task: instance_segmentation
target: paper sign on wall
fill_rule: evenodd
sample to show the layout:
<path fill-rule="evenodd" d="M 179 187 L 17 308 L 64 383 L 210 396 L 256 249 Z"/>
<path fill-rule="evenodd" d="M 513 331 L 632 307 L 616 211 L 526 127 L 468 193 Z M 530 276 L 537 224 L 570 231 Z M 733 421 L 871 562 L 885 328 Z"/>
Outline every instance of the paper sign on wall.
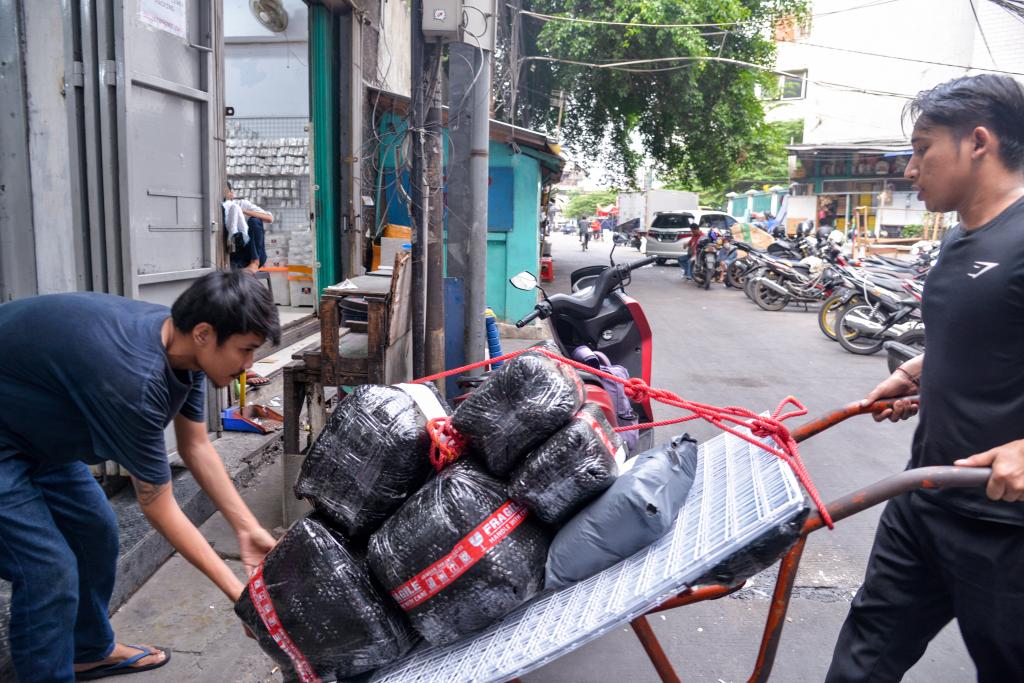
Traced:
<path fill-rule="evenodd" d="M 187 23 L 186 0 L 139 0 L 139 17 L 142 23 L 167 32 L 183 39 L 187 39 Z"/>

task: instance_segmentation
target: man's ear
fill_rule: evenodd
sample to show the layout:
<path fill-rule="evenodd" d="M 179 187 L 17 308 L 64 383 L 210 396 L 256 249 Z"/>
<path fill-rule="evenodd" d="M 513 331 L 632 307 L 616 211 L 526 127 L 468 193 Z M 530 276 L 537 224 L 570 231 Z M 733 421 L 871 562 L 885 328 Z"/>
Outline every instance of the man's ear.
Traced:
<path fill-rule="evenodd" d="M 970 135 L 971 154 L 972 158 L 977 159 L 986 154 L 993 154 L 997 152 L 996 147 L 997 143 L 995 138 L 989 129 L 983 126 L 978 126 L 973 129 Z"/>
<path fill-rule="evenodd" d="M 193 342 L 198 346 L 208 346 L 216 343 L 217 339 L 216 331 L 210 323 L 203 322 L 198 324 L 193 328 L 192 333 Z"/>

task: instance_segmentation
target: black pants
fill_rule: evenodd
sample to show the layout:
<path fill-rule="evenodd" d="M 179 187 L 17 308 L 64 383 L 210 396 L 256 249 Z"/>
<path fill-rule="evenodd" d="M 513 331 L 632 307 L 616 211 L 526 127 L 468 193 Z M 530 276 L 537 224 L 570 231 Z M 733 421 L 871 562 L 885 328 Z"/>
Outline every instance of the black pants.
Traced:
<path fill-rule="evenodd" d="M 955 617 L 981 682 L 1024 681 L 1024 527 L 976 520 L 947 510 L 918 493 L 908 493 L 891 500 L 881 518 L 862 587 L 855 596 L 837 642 L 826 681 L 830 683 L 899 681 L 923 654 L 930 640 Z"/>
<path fill-rule="evenodd" d="M 235 268 L 244 268 L 254 261 L 258 261 L 259 267 L 263 267 L 268 259 L 265 248 L 265 228 L 262 219 L 249 216 L 247 220 L 249 242 L 230 254 L 231 265 Z"/>

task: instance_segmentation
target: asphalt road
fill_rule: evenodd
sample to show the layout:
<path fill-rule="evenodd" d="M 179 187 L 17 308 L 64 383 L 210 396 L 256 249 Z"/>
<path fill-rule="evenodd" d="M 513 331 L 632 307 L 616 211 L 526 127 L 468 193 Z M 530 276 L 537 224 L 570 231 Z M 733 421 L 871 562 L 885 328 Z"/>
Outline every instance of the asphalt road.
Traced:
<path fill-rule="evenodd" d="M 820 334 L 814 312 L 795 307 L 773 313 L 761 310 L 739 291 L 714 284 L 708 292 L 682 281 L 680 269 L 673 263 L 636 270 L 628 293 L 642 304 L 652 326 L 654 338 L 653 384 L 689 399 L 717 405 L 739 405 L 758 411 L 774 408 L 787 394 L 799 397 L 813 416 L 862 397 L 886 375 L 884 356 L 852 356 Z M 881 507 L 842 521 L 834 530 L 815 532 L 808 541 L 771 680 L 789 683 L 823 681 L 849 601 L 861 582 Z M 755 658 L 774 580 L 774 568 L 755 577 L 744 591 L 725 599 L 688 606 L 652 617 L 650 622 L 683 680 L 727 683 L 747 680 Z M 800 452 L 820 492 L 826 501 L 901 470 L 907 461 L 914 423 L 877 424 L 865 416 L 854 418 L 807 441 Z M 620 681 L 653 683 L 659 680 L 629 628 L 602 637 L 523 679 L 526 683 Z M 904 680 L 910 682 L 954 682 L 975 680 L 975 671 L 954 623 L 940 634 Z M 568 291 L 568 273 L 580 266 L 606 262 L 611 242 L 591 242 L 588 252 L 581 252 L 576 236 L 553 235 L 556 281 L 548 291 Z M 715 428 L 704 423 L 680 425 L 700 440 L 715 435 Z M 619 262 L 642 258 L 638 252 L 628 247 L 615 250 Z M 670 407 L 656 406 L 656 418 L 663 419 L 680 414 Z M 667 426 L 657 433 L 659 442 L 682 429 Z"/>

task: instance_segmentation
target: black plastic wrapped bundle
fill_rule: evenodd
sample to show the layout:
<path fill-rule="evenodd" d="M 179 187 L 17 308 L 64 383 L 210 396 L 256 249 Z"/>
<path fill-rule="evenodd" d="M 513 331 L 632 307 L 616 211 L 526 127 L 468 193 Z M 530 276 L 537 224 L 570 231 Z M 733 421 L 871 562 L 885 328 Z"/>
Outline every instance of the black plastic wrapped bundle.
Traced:
<path fill-rule="evenodd" d="M 403 614 L 372 580 L 364 559 L 355 554 L 347 540 L 312 517 L 306 517 L 296 522 L 266 557 L 262 570 L 262 579 L 279 621 L 287 635 L 321 679 L 345 678 L 380 667 L 403 656 L 410 649 L 414 637 Z M 263 650 L 290 674 L 294 674 L 292 661 L 268 631 L 253 602 L 250 583 L 235 605 L 235 612 L 250 629 Z"/>
<path fill-rule="evenodd" d="M 669 443 L 644 452 L 626 464 L 632 464 L 606 491 L 567 522 L 559 531 L 552 542 L 547 562 L 545 588 L 557 589 L 589 577 L 632 555 L 660 538 L 671 529 L 688 496 L 696 473 L 698 448 L 696 441 L 686 434 L 673 438 Z"/>
<path fill-rule="evenodd" d="M 512 359 L 496 371 L 457 408 L 452 418 L 452 426 L 470 441 L 471 445 L 482 457 L 489 472 L 502 477 L 509 475 L 525 455 L 566 423 L 579 409 L 583 400 L 583 384 L 575 370 L 540 353 L 531 351 Z"/>
<path fill-rule="evenodd" d="M 622 445 L 620 438 L 613 430 L 599 406 L 587 402 L 576 416 L 527 457 L 514 472 L 509 483 L 509 496 L 515 500 L 525 503 L 538 518 L 550 524 L 560 524 L 610 486 L 619 474 L 615 458 Z"/>
<path fill-rule="evenodd" d="M 307 455 L 294 488 L 296 497 L 309 499 L 314 508 L 352 537 L 364 537 L 376 529 L 410 495 L 427 479 L 431 471 L 429 458 L 430 440 L 426 427 L 429 418 L 447 415 L 447 407 L 432 385 L 359 386 L 336 407 Z"/>
<path fill-rule="evenodd" d="M 544 530 L 529 518 L 526 507 L 507 498 L 505 486 L 471 462 L 459 461 L 434 476 L 370 538 L 368 556 L 371 570 L 407 614 L 414 628 L 430 643 L 444 645 L 484 628 L 541 591 L 549 540 Z"/>

